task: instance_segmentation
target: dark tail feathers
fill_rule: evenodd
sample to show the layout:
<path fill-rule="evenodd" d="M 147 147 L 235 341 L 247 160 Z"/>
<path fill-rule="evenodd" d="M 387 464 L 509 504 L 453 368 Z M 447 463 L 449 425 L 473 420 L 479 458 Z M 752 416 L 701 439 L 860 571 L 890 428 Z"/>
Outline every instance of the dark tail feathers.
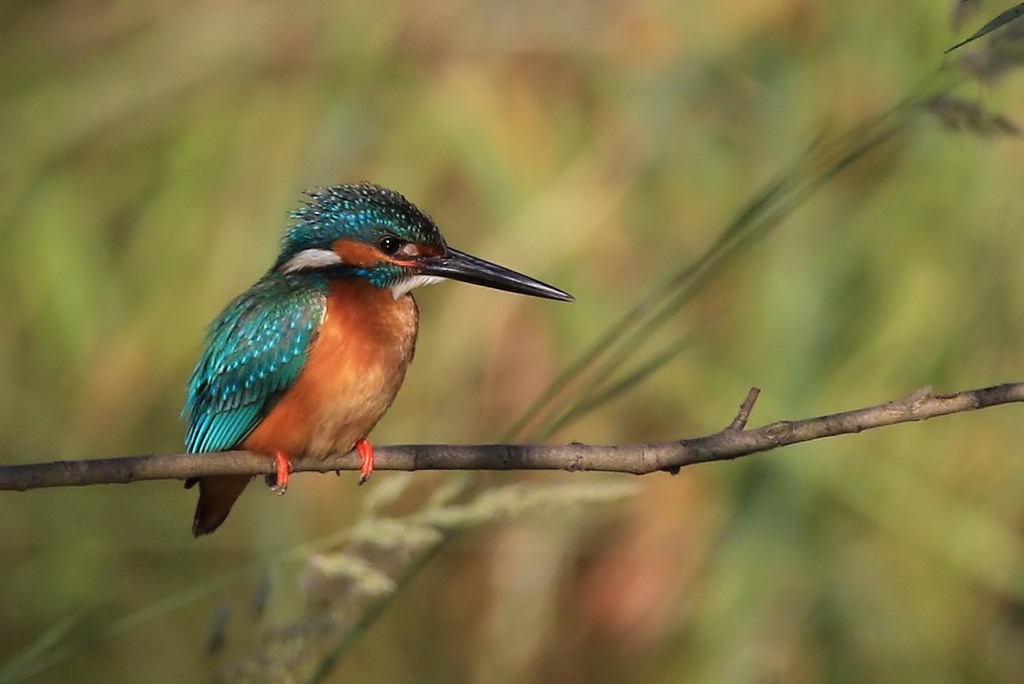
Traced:
<path fill-rule="evenodd" d="M 253 476 L 242 475 L 238 476 L 215 476 L 198 478 L 200 493 L 192 527 L 193 536 L 199 537 L 213 532 L 222 524 L 227 517 L 233 505 Z M 197 480 L 191 480 L 186 483 L 186 487 L 191 487 Z"/>

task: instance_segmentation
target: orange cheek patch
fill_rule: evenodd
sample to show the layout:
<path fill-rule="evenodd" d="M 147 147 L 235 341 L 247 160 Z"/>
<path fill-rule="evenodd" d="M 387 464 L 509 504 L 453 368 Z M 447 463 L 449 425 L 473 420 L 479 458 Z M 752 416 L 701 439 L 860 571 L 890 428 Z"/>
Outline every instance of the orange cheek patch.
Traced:
<path fill-rule="evenodd" d="M 371 267 L 380 262 L 388 260 L 386 256 L 374 247 L 361 243 L 342 239 L 334 242 L 332 246 L 333 250 L 345 264 L 360 267 Z"/>

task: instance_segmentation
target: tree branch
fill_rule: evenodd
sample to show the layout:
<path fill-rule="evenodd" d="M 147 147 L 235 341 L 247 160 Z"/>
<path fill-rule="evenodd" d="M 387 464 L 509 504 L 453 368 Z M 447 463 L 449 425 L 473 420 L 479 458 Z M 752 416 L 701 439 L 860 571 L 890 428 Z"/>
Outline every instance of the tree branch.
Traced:
<path fill-rule="evenodd" d="M 744 429 L 760 390 L 753 387 L 729 427 L 712 435 L 663 443 L 599 446 L 576 443 L 557 445 L 418 445 L 377 447 L 375 463 L 376 470 L 581 470 L 644 474 L 657 471 L 678 472 L 682 467 L 705 462 L 729 460 L 796 443 L 1005 404 L 1024 401 L 1024 383 L 1011 383 L 948 394 L 935 394 L 929 386 L 906 397 L 871 407 L 796 421 L 782 421 L 754 429 Z M 25 490 L 46 487 L 122 484 L 141 480 L 184 479 L 201 476 L 239 474 L 264 475 L 275 471 L 273 460 L 249 452 L 237 451 L 200 454 L 143 455 L 115 458 L 0 466 L 0 490 Z M 319 462 L 296 461 L 295 472 L 357 470 L 360 462 L 356 454 L 339 454 Z"/>

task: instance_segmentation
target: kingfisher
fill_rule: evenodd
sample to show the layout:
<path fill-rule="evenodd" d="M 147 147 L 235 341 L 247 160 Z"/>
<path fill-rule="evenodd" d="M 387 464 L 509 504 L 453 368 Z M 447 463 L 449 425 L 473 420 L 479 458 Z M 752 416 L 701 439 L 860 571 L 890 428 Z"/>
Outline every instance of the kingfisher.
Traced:
<path fill-rule="evenodd" d="M 186 447 L 189 454 L 242 449 L 273 458 L 276 472 L 267 478 L 276 493 L 285 493 L 294 460 L 316 460 L 355 449 L 360 457 L 360 483 L 365 482 L 374 467 L 374 450 L 367 436 L 392 404 L 415 352 L 419 313 L 412 289 L 448 279 L 554 300 L 573 301 L 573 296 L 544 282 L 449 247 L 432 219 L 398 192 L 370 183 L 331 186 L 308 193 L 309 201 L 290 214 L 294 222 L 285 231 L 276 263 L 253 285 L 230 303 L 209 327 L 202 352 L 189 381 L 183 416 L 187 419 Z M 222 524 L 252 475 L 194 477 L 185 486 L 199 485 L 199 498 L 191 530 L 196 537 L 211 533 Z"/>

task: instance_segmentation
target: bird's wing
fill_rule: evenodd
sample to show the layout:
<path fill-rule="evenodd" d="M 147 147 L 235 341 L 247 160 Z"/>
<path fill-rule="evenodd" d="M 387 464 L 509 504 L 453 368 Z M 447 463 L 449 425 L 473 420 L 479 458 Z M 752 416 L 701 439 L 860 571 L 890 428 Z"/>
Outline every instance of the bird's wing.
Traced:
<path fill-rule="evenodd" d="M 206 339 L 206 347 L 190 379 L 184 414 L 189 421 L 185 447 L 192 453 L 227 450 L 237 447 L 256 427 L 288 387 L 292 385 L 303 368 L 326 312 L 326 293 L 323 289 L 284 275 L 270 274 L 232 302 L 211 326 Z"/>

